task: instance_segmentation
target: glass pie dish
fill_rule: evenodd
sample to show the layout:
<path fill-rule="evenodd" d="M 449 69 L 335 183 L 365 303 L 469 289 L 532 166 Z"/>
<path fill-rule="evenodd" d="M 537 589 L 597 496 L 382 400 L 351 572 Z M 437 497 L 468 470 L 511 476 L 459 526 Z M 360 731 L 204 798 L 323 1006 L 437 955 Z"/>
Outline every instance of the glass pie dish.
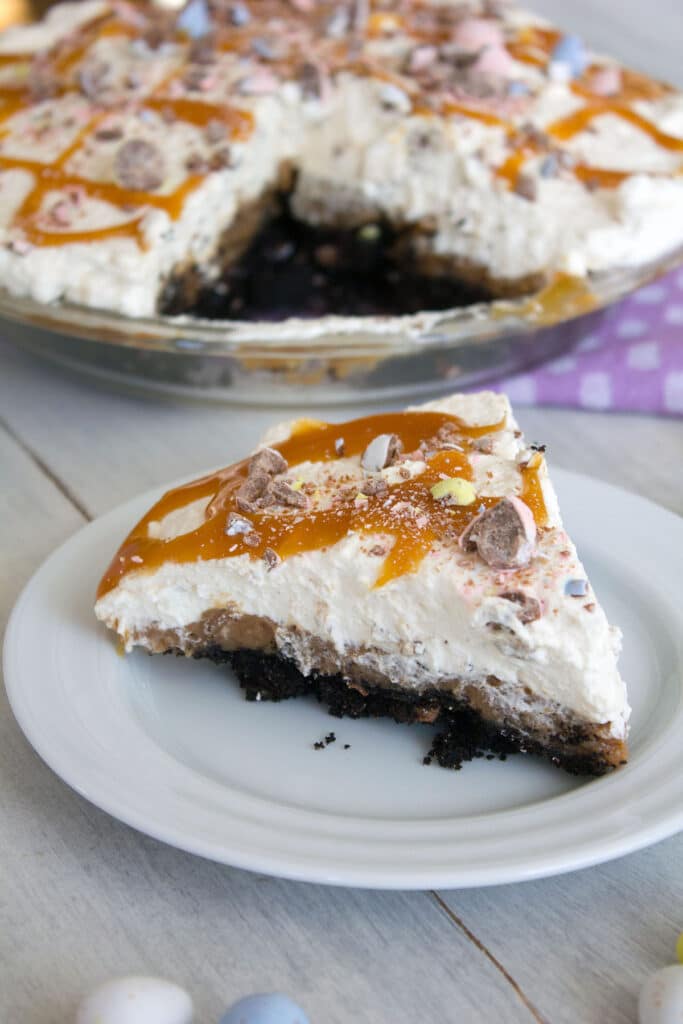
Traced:
<path fill-rule="evenodd" d="M 683 261 L 681 248 L 654 263 L 582 279 L 559 275 L 543 290 L 531 296 L 473 304 L 445 311 L 399 316 L 292 318 L 277 323 L 162 316 L 142 320 L 66 303 L 44 304 L 0 290 L 0 315 L 6 337 L 33 353 L 123 387 L 141 388 L 193 399 L 255 404 L 326 404 L 402 398 L 477 385 L 536 366 L 565 352 L 596 327 L 609 306 Z"/>

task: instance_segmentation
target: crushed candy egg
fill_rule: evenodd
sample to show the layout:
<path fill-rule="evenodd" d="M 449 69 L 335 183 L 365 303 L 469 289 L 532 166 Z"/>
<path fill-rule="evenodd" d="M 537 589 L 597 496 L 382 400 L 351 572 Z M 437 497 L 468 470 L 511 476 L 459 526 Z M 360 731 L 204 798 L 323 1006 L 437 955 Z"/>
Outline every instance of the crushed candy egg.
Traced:
<path fill-rule="evenodd" d="M 471 504 L 476 500 L 477 496 L 475 489 L 469 481 L 461 477 L 453 477 L 444 479 L 439 481 L 430 488 L 431 495 L 437 500 L 447 500 L 451 503 L 461 506 L 466 506 Z"/>

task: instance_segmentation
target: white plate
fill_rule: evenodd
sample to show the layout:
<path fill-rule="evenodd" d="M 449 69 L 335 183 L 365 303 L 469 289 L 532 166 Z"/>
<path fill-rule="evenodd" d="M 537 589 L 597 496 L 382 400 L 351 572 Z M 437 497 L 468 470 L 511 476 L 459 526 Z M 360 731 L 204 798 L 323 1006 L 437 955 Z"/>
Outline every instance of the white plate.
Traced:
<path fill-rule="evenodd" d="M 625 636 L 622 664 L 633 706 L 630 764 L 601 780 L 579 781 L 536 759 L 514 755 L 505 762 L 478 760 L 456 773 L 420 763 L 431 737 L 430 726 L 400 726 L 388 721 L 333 720 L 313 699 L 274 704 L 247 703 L 226 669 L 185 659 L 118 656 L 111 638 L 93 619 L 92 604 L 97 580 L 124 534 L 159 494 L 146 494 L 87 526 L 54 553 L 30 581 L 14 609 L 7 631 L 4 655 L 6 685 L 14 713 L 30 742 L 53 770 L 87 799 L 133 827 L 183 849 L 236 866 L 287 877 L 336 884 L 391 888 L 463 887 L 525 880 L 594 864 L 646 846 L 683 828 L 682 576 L 683 520 L 640 498 L 578 475 L 557 471 L 554 475 L 565 517 L 611 620 L 622 626 Z M 312 745 L 332 730 L 338 741 L 316 752 Z"/>

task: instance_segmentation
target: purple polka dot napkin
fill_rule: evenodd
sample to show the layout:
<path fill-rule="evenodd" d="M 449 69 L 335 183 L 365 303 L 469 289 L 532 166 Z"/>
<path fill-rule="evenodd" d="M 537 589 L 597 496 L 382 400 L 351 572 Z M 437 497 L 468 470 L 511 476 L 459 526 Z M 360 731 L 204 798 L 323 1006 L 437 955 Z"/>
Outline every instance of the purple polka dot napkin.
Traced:
<path fill-rule="evenodd" d="M 643 288 L 610 309 L 598 329 L 586 334 L 570 353 L 529 372 L 497 381 L 492 387 L 505 391 L 515 404 L 558 405 L 596 410 L 624 411 L 683 416 L 683 270 L 680 269 Z"/>

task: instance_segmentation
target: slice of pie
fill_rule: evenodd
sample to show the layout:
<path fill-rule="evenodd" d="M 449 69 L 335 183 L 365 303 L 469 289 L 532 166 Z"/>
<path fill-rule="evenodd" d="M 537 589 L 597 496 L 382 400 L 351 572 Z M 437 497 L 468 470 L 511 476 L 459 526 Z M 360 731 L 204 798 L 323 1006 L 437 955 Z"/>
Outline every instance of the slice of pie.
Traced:
<path fill-rule="evenodd" d="M 541 753 L 573 773 L 599 774 L 625 762 L 629 711 L 625 687 L 617 668 L 620 632 L 609 625 L 562 523 L 541 446 L 525 444 L 505 396 L 486 392 L 449 398 L 397 413 L 385 413 L 338 424 L 303 419 L 275 428 L 251 457 L 165 494 L 130 533 L 101 581 L 95 609 L 97 617 L 117 632 L 127 651 L 138 645 L 153 653 L 175 653 L 229 663 L 250 699 L 273 700 L 313 693 L 336 715 L 393 717 L 396 721 L 434 723 L 438 731 L 429 755 L 449 767 L 484 751 Z"/>
<path fill-rule="evenodd" d="M 57 5 L 40 25 L 15 28 L 0 35 L 0 280 L 9 291 L 48 303 L 59 299 L 138 316 L 195 311 L 241 319 L 271 319 L 284 313 L 412 312 L 446 308 L 477 297 L 525 294 L 566 273 L 582 280 L 597 272 L 647 263 L 683 245 L 683 98 L 678 91 L 596 55 L 534 15 L 497 0 L 210 0 L 192 0 L 179 12 L 128 0 L 88 0 Z"/>

